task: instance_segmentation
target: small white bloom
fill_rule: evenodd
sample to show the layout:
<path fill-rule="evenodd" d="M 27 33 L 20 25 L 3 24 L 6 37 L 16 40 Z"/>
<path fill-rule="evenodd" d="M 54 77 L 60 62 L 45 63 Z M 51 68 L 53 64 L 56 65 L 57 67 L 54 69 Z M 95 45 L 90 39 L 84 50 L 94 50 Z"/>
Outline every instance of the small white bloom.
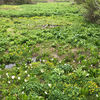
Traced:
<path fill-rule="evenodd" d="M 32 66 L 32 64 L 29 65 Z"/>
<path fill-rule="evenodd" d="M 8 73 L 5 74 L 8 76 Z"/>
<path fill-rule="evenodd" d="M 93 66 L 91 63 L 91 68 Z"/>
<path fill-rule="evenodd" d="M 72 61 L 75 62 L 75 60 Z"/>
<path fill-rule="evenodd" d="M 66 65 L 68 64 L 63 64 Z"/>
<path fill-rule="evenodd" d="M 41 97 L 43 96 L 39 96 L 39 99 L 43 98 Z"/>
<path fill-rule="evenodd" d="M 33 76 L 36 77 L 36 75 Z"/>
<path fill-rule="evenodd" d="M 89 76 L 89 74 L 88 72 L 86 76 Z"/>
<path fill-rule="evenodd" d="M 60 75 L 62 73 L 57 73 Z"/>
<path fill-rule="evenodd" d="M 24 91 L 22 91 L 22 94 L 24 94 Z"/>
<path fill-rule="evenodd" d="M 47 85 L 50 87 L 53 85 L 49 84 Z"/>
<path fill-rule="evenodd" d="M 81 63 L 81 61 L 78 62 Z"/>
<path fill-rule="evenodd" d="M 85 73 L 87 71 L 84 70 L 83 72 Z"/>
<path fill-rule="evenodd" d="M 43 69 L 40 70 L 42 74 L 44 71 Z"/>
<path fill-rule="evenodd" d="M 76 70 L 72 71 L 75 72 L 76 72 Z"/>
<path fill-rule="evenodd" d="M 64 95 L 64 90 L 63 93 Z"/>
<path fill-rule="evenodd" d="M 8 81 L 9 84 L 12 82 Z"/>
<path fill-rule="evenodd" d="M 16 77 L 14 76 L 10 77 L 13 79 Z"/>
<path fill-rule="evenodd" d="M 29 77 L 30 77 L 29 73 L 28 76 Z"/>
<path fill-rule="evenodd" d="M 20 69 L 18 68 L 17 68 L 18 70 Z"/>
<path fill-rule="evenodd" d="M 20 77 L 18 77 L 18 80 L 20 80 Z"/>
<path fill-rule="evenodd" d="M 24 72 L 27 73 L 27 71 Z"/>
<path fill-rule="evenodd" d="M 61 63 L 61 61 L 58 62 Z"/>
<path fill-rule="evenodd" d="M 53 61 L 55 59 L 52 58 L 51 60 Z"/>
<path fill-rule="evenodd" d="M 25 79 L 24 81 L 26 82 L 29 81 Z"/>
<path fill-rule="evenodd" d="M 45 62 L 45 60 L 42 61 Z"/>
<path fill-rule="evenodd" d="M 96 96 L 97 97 L 99 97 L 97 93 Z"/>
<path fill-rule="evenodd" d="M 49 94 L 46 92 L 45 90 L 45 94 Z"/>
<path fill-rule="evenodd" d="M 64 73 L 64 70 L 63 70 L 60 72 Z"/>

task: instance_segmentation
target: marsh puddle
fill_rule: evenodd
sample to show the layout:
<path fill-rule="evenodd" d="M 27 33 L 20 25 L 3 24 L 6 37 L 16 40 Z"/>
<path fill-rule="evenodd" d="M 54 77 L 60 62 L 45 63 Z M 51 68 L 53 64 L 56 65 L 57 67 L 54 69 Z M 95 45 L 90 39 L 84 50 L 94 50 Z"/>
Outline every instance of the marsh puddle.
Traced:
<path fill-rule="evenodd" d="M 9 69 L 14 67 L 15 66 L 16 66 L 15 62 L 14 64 L 11 64 L 5 65 L 5 69 Z M 31 62 L 37 62 L 37 57 L 32 57 L 31 60 Z M 18 63 L 21 64 L 23 62 Z"/>
<path fill-rule="evenodd" d="M 7 64 L 9 65 L 5 65 L 5 69 L 11 68 L 17 65 L 15 64 Z"/>
<path fill-rule="evenodd" d="M 32 59 L 32 62 L 36 62 L 37 61 L 37 57 L 32 57 L 31 61 Z"/>

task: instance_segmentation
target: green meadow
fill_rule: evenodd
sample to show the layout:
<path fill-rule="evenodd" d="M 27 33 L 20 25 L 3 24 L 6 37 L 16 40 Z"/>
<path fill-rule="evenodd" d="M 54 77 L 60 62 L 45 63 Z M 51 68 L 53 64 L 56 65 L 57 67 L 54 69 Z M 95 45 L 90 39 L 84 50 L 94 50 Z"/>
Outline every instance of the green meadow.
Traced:
<path fill-rule="evenodd" d="M 85 10 L 82 6 L 71 2 L 65 2 L 63 3 L 39 3 L 35 4 L 13 5 L 0 5 L 0 96 L 1 100 L 100 100 L 100 25 L 99 25 L 85 21 L 83 14 Z M 14 66 L 11 68 L 5 68 L 12 64 Z"/>

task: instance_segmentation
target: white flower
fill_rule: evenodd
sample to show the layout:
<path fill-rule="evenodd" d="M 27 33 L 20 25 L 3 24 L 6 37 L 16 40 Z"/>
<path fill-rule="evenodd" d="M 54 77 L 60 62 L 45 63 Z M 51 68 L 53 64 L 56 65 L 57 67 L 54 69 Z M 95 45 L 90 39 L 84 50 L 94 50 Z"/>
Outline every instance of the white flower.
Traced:
<path fill-rule="evenodd" d="M 85 73 L 87 71 L 84 70 L 83 72 Z"/>
<path fill-rule="evenodd" d="M 45 60 L 42 61 L 45 62 Z"/>
<path fill-rule="evenodd" d="M 46 92 L 45 90 L 45 94 L 49 94 Z"/>
<path fill-rule="evenodd" d="M 42 74 L 44 71 L 43 69 L 40 70 Z"/>
<path fill-rule="evenodd" d="M 10 77 L 13 79 L 16 77 L 14 76 Z"/>
<path fill-rule="evenodd" d="M 63 64 L 66 65 L 68 64 Z"/>
<path fill-rule="evenodd" d="M 18 80 L 20 80 L 20 77 L 18 77 Z"/>
<path fill-rule="evenodd" d="M 9 84 L 12 82 L 8 81 Z"/>
<path fill-rule="evenodd" d="M 81 61 L 78 62 L 81 63 Z"/>
<path fill-rule="evenodd" d="M 43 98 L 41 97 L 43 96 L 39 96 L 39 99 Z"/>
<path fill-rule="evenodd" d="M 26 82 L 29 81 L 25 79 L 24 81 Z"/>
<path fill-rule="evenodd" d="M 89 76 L 89 73 L 87 73 L 86 76 Z"/>
<path fill-rule="evenodd" d="M 93 66 L 91 63 L 91 68 Z"/>
<path fill-rule="evenodd" d="M 6 76 L 9 77 L 9 75 L 10 74 L 6 73 Z"/>
<path fill-rule="evenodd" d="M 76 70 L 72 71 L 75 72 L 76 72 Z"/>
<path fill-rule="evenodd" d="M 32 64 L 29 65 L 32 66 Z"/>
<path fill-rule="evenodd" d="M 99 97 L 97 93 L 96 96 L 97 97 Z"/>
<path fill-rule="evenodd" d="M 8 76 L 8 73 L 5 74 Z"/>
<path fill-rule="evenodd" d="M 55 59 L 52 58 L 51 60 L 53 61 Z"/>
<path fill-rule="evenodd" d="M 63 93 L 64 95 L 64 90 Z"/>
<path fill-rule="evenodd" d="M 24 72 L 27 73 L 27 71 Z"/>
<path fill-rule="evenodd" d="M 29 73 L 28 76 L 29 77 L 30 77 Z"/>
<path fill-rule="evenodd" d="M 72 61 L 75 62 L 75 60 Z"/>
<path fill-rule="evenodd" d="M 47 85 L 50 87 L 53 85 L 49 84 Z"/>
<path fill-rule="evenodd" d="M 20 69 L 18 68 L 17 68 L 18 70 Z"/>
<path fill-rule="evenodd" d="M 36 75 L 33 76 L 36 77 Z"/>
<path fill-rule="evenodd" d="M 22 91 L 22 94 L 24 94 L 24 91 Z"/>
<path fill-rule="evenodd" d="M 61 61 L 58 62 L 61 63 Z"/>

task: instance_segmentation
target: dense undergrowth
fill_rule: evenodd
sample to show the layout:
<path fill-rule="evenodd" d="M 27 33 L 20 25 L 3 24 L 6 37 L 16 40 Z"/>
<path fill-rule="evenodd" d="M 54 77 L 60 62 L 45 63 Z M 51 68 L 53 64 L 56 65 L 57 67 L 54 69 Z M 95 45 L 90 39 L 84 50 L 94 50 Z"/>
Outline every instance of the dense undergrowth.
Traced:
<path fill-rule="evenodd" d="M 95 100 L 100 100 L 100 25 L 94 24 L 89 23 L 85 21 L 81 13 L 85 11 L 83 8 L 75 4 L 69 3 L 49 3 L 51 4 L 43 3 L 45 4 L 40 3 L 42 4 L 32 5 L 8 6 L 4 5 L 0 6 L 0 64 L 0 98 L 5 100 Z M 13 63 L 17 65 L 11 69 L 5 69 L 5 64 L 11 64 Z M 36 57 L 36 62 L 32 62 L 34 57 Z"/>

